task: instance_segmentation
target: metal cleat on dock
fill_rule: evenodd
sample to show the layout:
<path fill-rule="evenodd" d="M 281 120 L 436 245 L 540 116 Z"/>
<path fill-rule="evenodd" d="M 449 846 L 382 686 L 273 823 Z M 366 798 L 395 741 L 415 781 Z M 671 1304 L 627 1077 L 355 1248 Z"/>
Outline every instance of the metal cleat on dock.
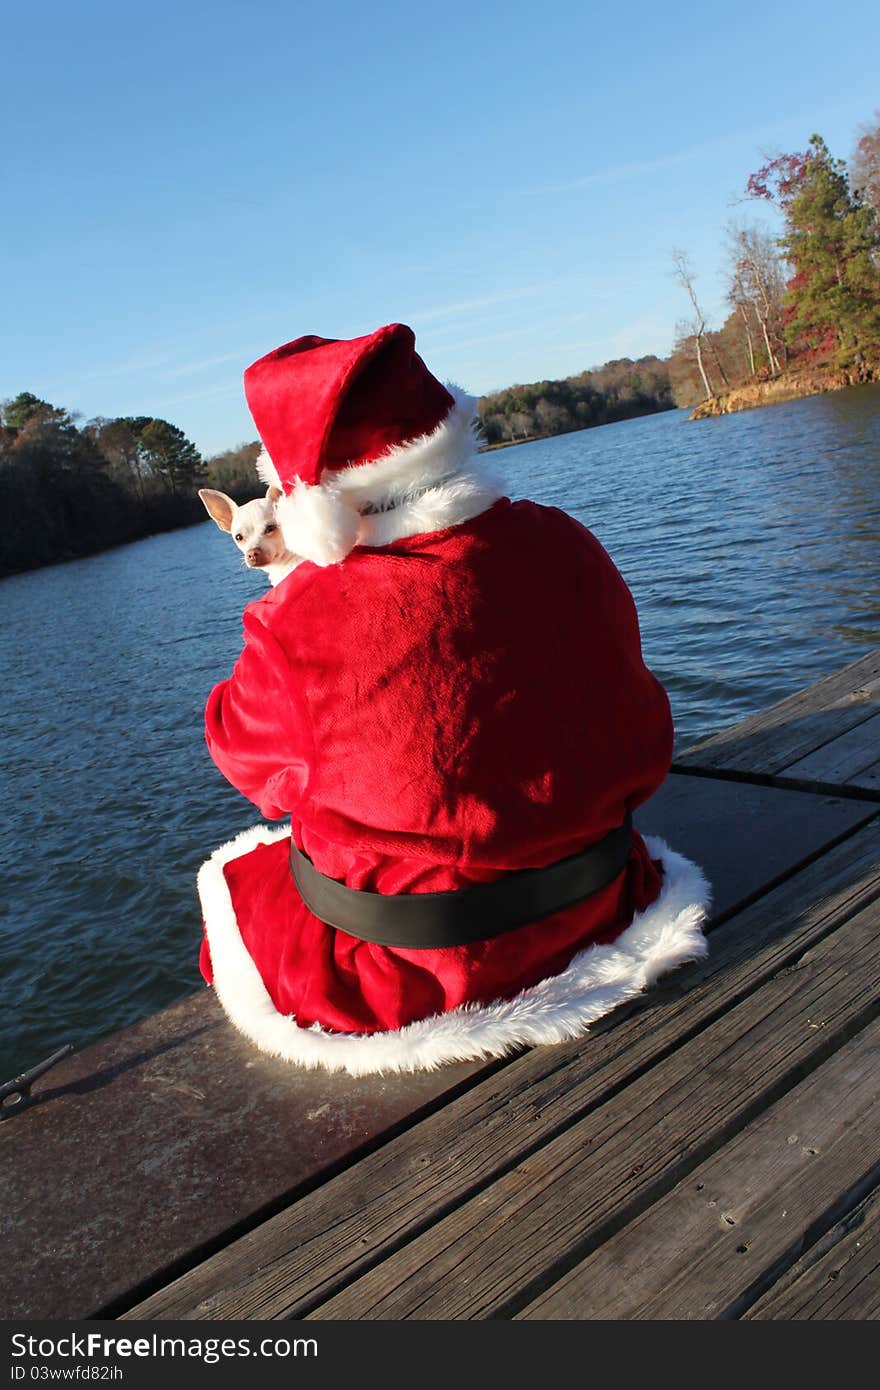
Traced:
<path fill-rule="evenodd" d="M 72 1053 L 74 1049 L 72 1044 L 66 1044 L 46 1059 L 32 1068 L 0 1086 L 0 1120 L 4 1120 L 12 1117 L 31 1103 L 30 1090 L 36 1081 L 65 1057 Z"/>

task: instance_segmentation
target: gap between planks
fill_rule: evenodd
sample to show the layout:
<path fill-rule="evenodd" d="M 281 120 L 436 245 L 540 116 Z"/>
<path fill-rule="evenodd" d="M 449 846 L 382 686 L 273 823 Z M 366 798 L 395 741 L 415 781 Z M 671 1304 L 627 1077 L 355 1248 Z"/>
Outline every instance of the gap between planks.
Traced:
<path fill-rule="evenodd" d="M 787 776 L 784 772 L 776 774 L 745 771 L 733 768 L 719 768 L 674 762 L 670 770 L 679 775 L 724 782 L 724 781 L 784 791 L 797 792 L 849 801 L 873 802 L 880 801 L 880 787 L 866 786 L 851 786 Z"/>
<path fill-rule="evenodd" d="M 746 1320 L 877 1319 L 880 1314 L 880 1191 L 876 1190 L 844 1217 L 743 1315 Z"/>

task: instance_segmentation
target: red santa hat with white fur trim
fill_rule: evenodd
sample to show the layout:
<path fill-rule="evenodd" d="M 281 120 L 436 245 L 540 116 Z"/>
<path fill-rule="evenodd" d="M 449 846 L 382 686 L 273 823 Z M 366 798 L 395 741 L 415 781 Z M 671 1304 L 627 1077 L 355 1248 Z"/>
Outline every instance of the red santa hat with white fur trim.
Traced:
<path fill-rule="evenodd" d="M 424 511 L 422 531 L 435 530 L 479 512 L 498 494 L 460 476 L 475 446 L 476 402 L 456 388 L 439 383 L 416 352 L 412 329 L 397 322 L 350 341 L 303 336 L 265 355 L 245 371 L 244 380 L 247 402 L 264 446 L 256 467 L 261 479 L 283 490 L 275 511 L 288 548 L 321 567 L 341 562 L 357 544 L 385 544 L 403 534 L 412 534 L 418 495 L 431 492 L 431 504 Z"/>

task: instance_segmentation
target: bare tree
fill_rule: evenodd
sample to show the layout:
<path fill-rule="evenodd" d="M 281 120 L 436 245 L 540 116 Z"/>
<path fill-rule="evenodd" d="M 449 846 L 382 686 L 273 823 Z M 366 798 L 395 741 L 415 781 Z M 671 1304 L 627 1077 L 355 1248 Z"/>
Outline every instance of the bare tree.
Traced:
<path fill-rule="evenodd" d="M 113 475 L 131 488 L 135 495 L 143 499 L 145 494 L 145 485 L 149 475 L 142 452 L 138 431 L 146 422 L 146 418 L 111 418 L 98 417 L 86 424 L 85 431 L 110 466 Z"/>
<path fill-rule="evenodd" d="M 770 374 L 775 377 L 781 372 L 780 357 L 785 351 L 781 329 L 782 299 L 784 287 L 783 275 L 775 238 L 760 229 L 752 227 L 734 227 L 729 229 L 733 266 L 733 279 L 741 288 L 745 301 L 752 309 L 763 339 Z"/>
<path fill-rule="evenodd" d="M 749 310 L 751 306 L 740 273 L 736 269 L 731 278 L 728 300 L 733 308 L 739 315 L 742 321 L 746 337 L 750 373 L 753 378 L 756 374 L 756 363 Z"/>
<path fill-rule="evenodd" d="M 535 410 L 535 420 L 538 430 L 543 434 L 553 434 L 572 429 L 575 423 L 566 407 L 550 401 L 542 397 L 537 403 Z"/>
<path fill-rule="evenodd" d="M 850 186 L 863 200 L 871 206 L 880 222 L 880 110 L 876 110 L 874 123 L 865 123 L 860 129 L 860 136 L 851 161 Z"/>
<path fill-rule="evenodd" d="M 708 399 L 715 395 L 707 374 L 704 355 L 704 348 L 707 344 L 707 333 L 705 320 L 697 300 L 693 286 L 695 276 L 690 266 L 687 253 L 679 249 L 673 249 L 672 256 L 675 277 L 688 295 L 694 310 L 695 318 L 691 323 L 679 326 L 680 337 L 689 334 L 693 336 L 696 360 Z M 720 373 L 725 384 L 728 384 L 722 368 Z M 713 349 L 716 365 L 721 368 Z"/>
<path fill-rule="evenodd" d="M 860 136 L 851 160 L 849 181 L 851 189 L 860 200 L 872 208 L 879 228 L 880 226 L 880 109 L 877 109 L 873 123 L 865 123 L 860 129 Z M 875 265 L 880 265 L 880 247 L 871 254 Z"/>

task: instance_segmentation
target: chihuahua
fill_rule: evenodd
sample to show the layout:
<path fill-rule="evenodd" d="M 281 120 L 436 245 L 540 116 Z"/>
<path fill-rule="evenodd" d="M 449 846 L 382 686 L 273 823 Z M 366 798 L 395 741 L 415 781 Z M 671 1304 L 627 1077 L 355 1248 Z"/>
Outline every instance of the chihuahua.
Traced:
<path fill-rule="evenodd" d="M 239 506 L 224 493 L 208 488 L 200 489 L 198 494 L 209 514 L 220 529 L 231 534 L 235 543 L 243 555 L 246 567 L 262 569 L 272 585 L 276 585 L 300 563 L 301 558 L 286 548 L 281 530 L 275 519 L 275 503 L 283 495 L 278 487 L 269 487 L 265 497 L 253 500 Z"/>

